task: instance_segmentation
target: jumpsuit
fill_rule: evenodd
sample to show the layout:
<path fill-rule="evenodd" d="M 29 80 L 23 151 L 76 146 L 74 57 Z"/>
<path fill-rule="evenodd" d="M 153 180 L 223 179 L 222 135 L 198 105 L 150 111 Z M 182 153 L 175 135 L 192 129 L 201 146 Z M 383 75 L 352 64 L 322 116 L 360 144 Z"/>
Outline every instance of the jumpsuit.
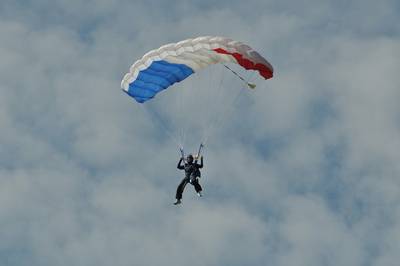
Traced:
<path fill-rule="evenodd" d="M 180 183 L 177 189 L 176 194 L 176 198 L 177 200 L 181 200 L 184 189 L 187 184 L 190 183 L 193 185 L 197 193 L 201 192 L 202 188 L 198 181 L 198 177 L 200 177 L 200 173 L 199 168 L 200 170 L 203 166 L 203 157 L 201 157 L 201 163 L 197 165 L 197 159 L 195 162 L 191 163 L 185 163 L 183 166 L 182 163 L 183 159 L 181 158 L 178 163 L 177 168 L 185 171 L 185 176 Z"/>

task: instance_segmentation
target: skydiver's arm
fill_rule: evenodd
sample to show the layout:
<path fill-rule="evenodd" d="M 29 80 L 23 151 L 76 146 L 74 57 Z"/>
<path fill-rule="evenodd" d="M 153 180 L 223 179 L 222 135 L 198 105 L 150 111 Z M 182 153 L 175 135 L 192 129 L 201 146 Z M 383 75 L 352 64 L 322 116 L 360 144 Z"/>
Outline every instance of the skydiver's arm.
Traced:
<path fill-rule="evenodd" d="M 203 157 L 202 155 L 200 159 L 201 161 L 200 165 L 198 164 L 197 164 L 199 169 L 202 168 L 203 168 Z"/>
<path fill-rule="evenodd" d="M 180 158 L 180 159 L 177 166 L 178 169 L 183 170 L 184 168 L 184 166 L 182 164 L 183 158 Z"/>

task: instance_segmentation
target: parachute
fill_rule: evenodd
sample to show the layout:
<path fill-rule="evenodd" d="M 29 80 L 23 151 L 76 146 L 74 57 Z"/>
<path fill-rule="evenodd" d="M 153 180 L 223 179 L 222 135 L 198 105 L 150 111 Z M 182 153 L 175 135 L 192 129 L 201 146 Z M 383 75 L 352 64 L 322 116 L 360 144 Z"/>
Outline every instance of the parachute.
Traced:
<path fill-rule="evenodd" d="M 121 88 L 138 102 L 143 103 L 155 97 L 156 94 L 185 79 L 194 73 L 211 65 L 216 64 L 232 63 L 240 65 L 243 69 L 257 71 L 262 78 L 267 79 L 272 78 L 273 74 L 273 68 L 271 64 L 257 52 L 244 43 L 223 37 L 218 37 L 206 36 L 181 41 L 177 43 L 171 43 L 146 53 L 141 59 L 136 61 L 132 66 L 121 82 Z M 230 70 L 241 78 L 239 75 L 226 66 Z M 249 84 L 250 88 L 255 85 Z"/>
<path fill-rule="evenodd" d="M 125 74 L 121 82 L 121 89 L 140 103 L 136 108 L 145 110 L 147 116 L 153 120 L 155 126 L 163 130 L 158 130 L 159 134 L 168 135 L 180 148 L 181 156 L 185 158 L 183 148 L 187 142 L 186 135 L 195 140 L 196 145 L 201 142 L 197 155 L 200 155 L 202 149 L 210 136 L 223 126 L 227 121 L 228 115 L 235 110 L 234 106 L 244 91 L 242 81 L 249 88 L 254 89 L 256 85 L 248 81 L 250 77 L 265 80 L 273 78 L 273 67 L 266 59 L 248 45 L 238 41 L 223 37 L 204 36 L 164 45 L 147 53 L 130 67 L 129 72 Z M 230 71 L 236 76 L 229 79 L 224 75 Z M 240 102 L 240 110 L 245 110 L 246 103 Z M 186 79 L 189 79 L 180 85 L 176 84 Z M 205 72 L 201 74 L 191 75 L 198 72 Z M 156 95 L 163 91 L 167 91 L 161 95 Z M 246 74 L 247 78 L 242 77 Z"/>

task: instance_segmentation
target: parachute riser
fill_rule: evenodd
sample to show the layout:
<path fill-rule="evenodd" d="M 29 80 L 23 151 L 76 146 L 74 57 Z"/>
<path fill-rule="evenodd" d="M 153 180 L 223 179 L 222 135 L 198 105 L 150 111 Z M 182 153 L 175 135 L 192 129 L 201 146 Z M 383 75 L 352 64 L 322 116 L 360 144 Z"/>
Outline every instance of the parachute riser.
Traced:
<path fill-rule="evenodd" d="M 204 145 L 205 144 L 201 143 L 198 150 L 196 158 L 196 160 L 200 158 L 202 149 L 204 146 Z"/>
<path fill-rule="evenodd" d="M 200 158 L 202 149 L 204 146 L 204 145 L 202 142 L 199 147 L 198 151 L 196 155 L 195 160 L 198 160 Z M 183 160 L 186 164 L 186 158 L 185 154 L 184 149 L 185 148 L 181 147 L 178 149 L 180 150 L 181 158 L 183 158 Z"/>
<path fill-rule="evenodd" d="M 181 157 L 183 160 L 185 164 L 186 160 L 186 159 L 183 147 L 178 148 L 180 149 Z"/>

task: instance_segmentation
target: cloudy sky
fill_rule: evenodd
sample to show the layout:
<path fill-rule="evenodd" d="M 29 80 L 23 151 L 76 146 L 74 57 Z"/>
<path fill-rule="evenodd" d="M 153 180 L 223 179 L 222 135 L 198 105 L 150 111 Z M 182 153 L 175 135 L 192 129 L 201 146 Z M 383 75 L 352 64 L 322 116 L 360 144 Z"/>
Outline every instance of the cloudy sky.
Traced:
<path fill-rule="evenodd" d="M 65 266 L 185 265 L 310 266 L 330 265 L 395 266 L 400 262 L 400 89 L 400 4 L 397 0 L 335 1 L 300 0 L 217 1 L 39 0 L 2 0 L 0 6 L 0 265 Z M 232 104 L 225 122 L 213 134 L 204 152 L 206 166 L 203 173 L 204 198 L 196 198 L 191 186 L 185 192 L 183 206 L 173 206 L 176 187 L 183 175 L 175 167 L 179 155 L 176 145 L 166 132 L 176 128 L 172 121 L 189 121 L 193 117 L 213 116 L 204 105 L 186 107 L 184 113 L 175 114 L 174 103 L 163 97 L 151 107 L 140 106 L 120 90 L 120 80 L 132 63 L 146 52 L 166 43 L 203 35 L 226 36 L 249 44 L 267 58 L 275 67 L 275 77 L 265 83 L 258 83 L 259 89 L 250 93 L 246 91 Z M 210 89 L 206 71 L 186 85 Z M 196 131 L 188 130 L 189 151 L 195 151 Z M 168 129 L 158 123 L 155 113 L 172 109 L 163 118 Z M 176 88 L 186 88 L 184 82 Z"/>

